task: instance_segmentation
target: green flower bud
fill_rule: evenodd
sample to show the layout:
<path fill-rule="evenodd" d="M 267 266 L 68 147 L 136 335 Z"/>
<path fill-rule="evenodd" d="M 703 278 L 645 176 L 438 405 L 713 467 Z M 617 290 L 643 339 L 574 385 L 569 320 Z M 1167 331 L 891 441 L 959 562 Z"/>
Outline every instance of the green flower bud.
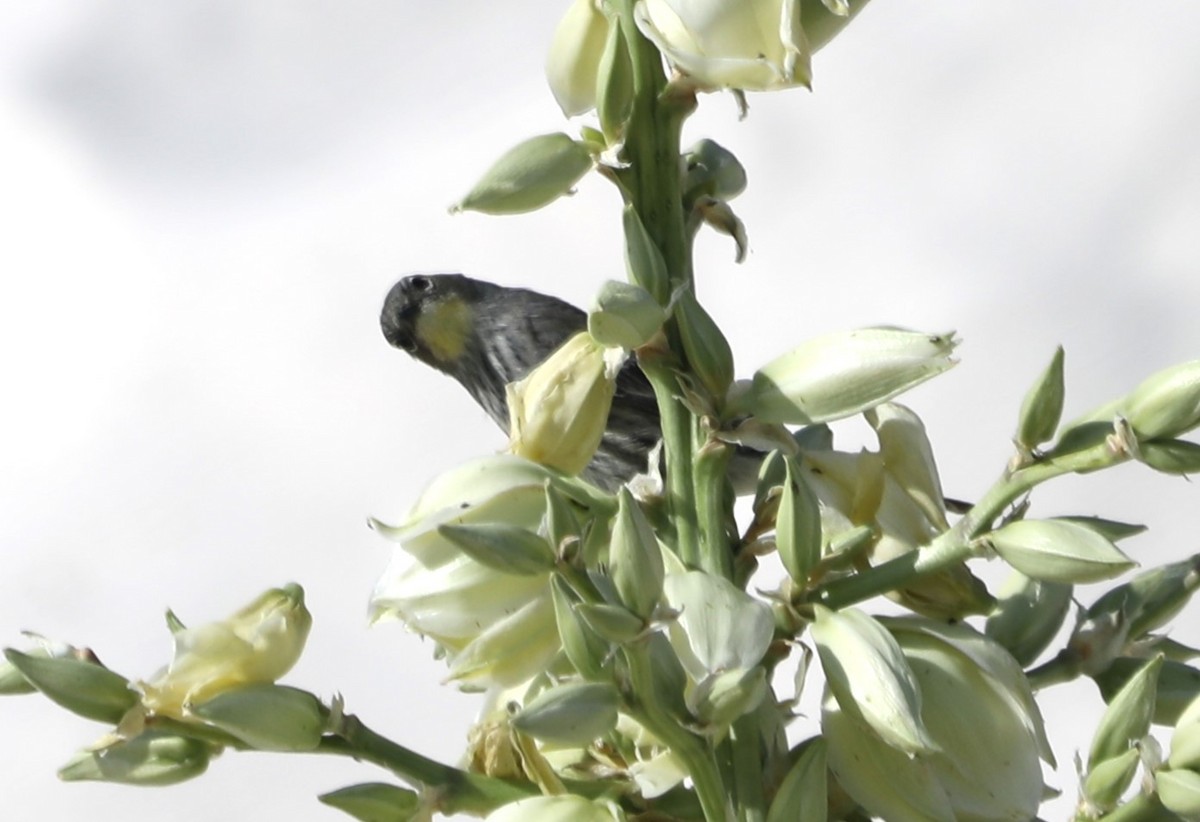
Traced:
<path fill-rule="evenodd" d="M 795 459 L 787 455 L 784 459 L 785 476 L 776 519 L 776 544 L 780 559 L 792 580 L 802 589 L 807 585 L 808 577 L 821 558 L 822 538 L 820 507 L 816 496 L 807 483 Z"/>
<path fill-rule="evenodd" d="M 956 362 L 949 356 L 956 344 L 952 333 L 931 334 L 892 328 L 869 328 L 827 335 L 810 340 L 755 372 L 751 389 L 742 399 L 745 410 L 766 421 L 790 424 L 804 424 L 833 420 L 853 415 L 883 402 L 950 368 Z"/>
<path fill-rule="evenodd" d="M 1073 589 L 1071 585 L 1032 579 L 1018 571 L 1013 571 L 998 592 L 996 607 L 988 618 L 985 627 L 986 635 L 1001 645 L 1022 665 L 1030 665 L 1048 646 L 1058 633 L 1070 609 Z"/>
<path fill-rule="evenodd" d="M 185 706 L 186 713 L 241 740 L 252 748 L 264 751 L 301 752 L 315 750 L 325 730 L 328 711 L 315 695 L 299 689 L 271 684 L 260 684 L 224 692 L 204 702 Z"/>
<path fill-rule="evenodd" d="M 1093 768 L 1101 763 L 1121 755 L 1148 734 L 1155 703 L 1158 678 L 1164 659 L 1159 655 L 1149 661 L 1133 676 L 1124 685 L 1111 700 L 1094 733 L 1088 759 L 1089 768 Z"/>
<path fill-rule="evenodd" d="M 569 683 L 553 687 L 538 694 L 512 718 L 512 725 L 518 730 L 542 741 L 569 746 L 586 746 L 616 727 L 619 697 L 612 683 L 593 682 L 588 683 Z"/>
<path fill-rule="evenodd" d="M 620 25 L 609 25 L 603 53 L 599 63 L 596 85 L 596 107 L 601 129 L 609 145 L 614 145 L 623 140 L 626 124 L 632 111 L 633 95 L 633 70 L 628 48 Z"/>
<path fill-rule="evenodd" d="M 1064 361 L 1064 348 L 1059 346 L 1046 370 L 1042 373 L 1026 395 L 1021 406 L 1015 440 L 1018 446 L 1027 452 L 1053 437 L 1061 419 L 1065 395 L 1063 367 Z"/>
<path fill-rule="evenodd" d="M 546 497 L 546 510 L 542 525 L 543 530 L 550 542 L 556 556 L 562 556 L 567 549 L 568 544 L 580 539 L 582 529 L 577 514 L 579 509 L 548 480 L 544 486 Z"/>
<path fill-rule="evenodd" d="M 1200 473 L 1200 444 L 1178 439 L 1165 439 L 1139 442 L 1137 458 L 1151 468 L 1163 473 L 1175 475 L 1188 475 Z"/>
<path fill-rule="evenodd" d="M 1083 794 L 1091 805 L 1102 811 L 1110 810 L 1117 805 L 1122 795 L 1130 786 L 1141 761 L 1140 749 L 1131 747 L 1115 757 L 1105 760 L 1090 768 L 1083 782 Z"/>
<path fill-rule="evenodd" d="M 628 489 L 623 487 L 619 493 L 619 506 L 613 529 L 609 554 L 612 578 L 621 601 L 632 612 L 643 619 L 651 617 L 661 597 L 665 573 L 661 551 L 655 534 L 639 505 Z"/>
<path fill-rule="evenodd" d="M 541 208 L 568 192 L 593 165 L 592 157 L 584 146 L 562 133 L 553 133 L 527 139 L 502 155 L 463 199 L 450 210 L 454 211 L 469 210 L 496 215 L 524 213 Z"/>
<path fill-rule="evenodd" d="M 1200 696 L 1187 705 L 1179 717 L 1171 738 L 1168 762 L 1171 768 L 1180 769 L 1185 768 L 1195 770 L 1200 769 Z"/>
<path fill-rule="evenodd" d="M 689 289 L 681 293 L 675 307 L 675 313 L 686 358 L 691 370 L 711 396 L 718 399 L 724 398 L 733 380 L 734 366 L 732 351 L 726 338 L 707 311 L 700 304 Z"/>
<path fill-rule="evenodd" d="M 926 729 L 921 717 L 921 694 L 909 665 L 895 639 L 875 620 L 855 608 L 834 612 L 822 606 L 815 606 L 816 618 L 810 629 L 826 678 L 828 687 L 841 711 L 855 720 L 864 722 L 888 745 L 905 754 L 930 753 L 939 749 Z"/>
<path fill-rule="evenodd" d="M 1006 563 L 1030 577 L 1052 582 L 1083 583 L 1113 578 L 1136 564 L 1101 535 L 1086 527 L 1062 520 L 1019 520 L 1007 524 L 987 535 L 986 541 Z"/>
<path fill-rule="evenodd" d="M 638 213 L 631 204 L 624 208 L 622 219 L 625 241 L 625 258 L 627 271 L 630 281 L 642 287 L 653 296 L 662 305 L 666 305 L 670 296 L 670 277 L 661 250 L 657 247 L 647 231 Z"/>
<path fill-rule="evenodd" d="M 1200 696 L 1200 671 L 1182 662 L 1165 659 L 1158 677 L 1157 688 L 1152 720 L 1154 724 L 1169 726 L 1175 725 L 1193 700 Z M 1138 671 L 1145 666 L 1147 660 L 1130 657 L 1120 657 L 1111 661 L 1104 670 L 1092 675 L 1104 700 L 1109 703 Z"/>
<path fill-rule="evenodd" d="M 604 603 L 581 602 L 575 608 L 576 612 L 597 635 L 607 641 L 618 645 L 636 640 L 644 634 L 646 627 L 646 622 L 623 606 Z"/>
<path fill-rule="evenodd" d="M 6 649 L 4 653 L 7 660 L 26 681 L 58 705 L 82 717 L 115 725 L 138 701 L 138 696 L 125 678 L 97 663 L 69 657 L 47 657 Z"/>
<path fill-rule="evenodd" d="M 1128 626 L 1128 639 L 1136 641 L 1166 624 L 1182 610 L 1200 585 L 1200 553 L 1178 562 L 1155 567 L 1140 573 L 1129 581 L 1108 591 L 1094 602 L 1086 611 L 1087 618 L 1095 619 L 1109 613 L 1119 613 Z"/>
<path fill-rule="evenodd" d="M 1190 770 L 1161 770 L 1155 773 L 1156 792 L 1163 805 L 1169 810 L 1189 820 L 1200 817 L 1200 774 Z"/>
<path fill-rule="evenodd" d="M 555 559 L 551 548 L 544 538 L 518 526 L 496 523 L 474 523 L 476 524 L 438 525 L 437 530 L 439 535 L 453 543 L 465 554 L 483 565 L 506 574 L 525 576 L 545 573 L 554 567 Z"/>
<path fill-rule="evenodd" d="M 420 800 L 415 792 L 385 783 L 362 783 L 320 795 L 316 798 L 322 803 L 342 811 L 360 822 L 393 822 L 413 819 L 420 806 Z"/>
<path fill-rule="evenodd" d="M 772 801 L 767 814 L 766 822 L 793 822 L 798 819 L 807 822 L 826 822 L 828 814 L 827 798 L 828 780 L 826 765 L 826 741 L 820 737 L 814 737 L 802 743 L 787 774 L 780 785 Z"/>
<path fill-rule="evenodd" d="M 79 751 L 59 772 L 58 777 L 65 781 L 100 781 L 141 786 L 160 786 L 176 784 L 200 775 L 207 769 L 209 759 L 218 751 L 207 743 L 188 737 L 157 731 L 146 731 L 131 739 L 122 739 L 100 749 Z"/>
<path fill-rule="evenodd" d="M 704 138 L 684 152 L 685 176 L 684 189 L 687 196 L 702 194 L 724 201 L 732 200 L 746 189 L 747 176 L 744 168 L 735 155 L 711 139 Z"/>
<path fill-rule="evenodd" d="M 1174 438 L 1200 426 L 1200 360 L 1192 360 L 1160 371 L 1148 378 L 1130 393 L 1124 402 L 1124 414 L 1138 436 L 1139 441 Z"/>
<path fill-rule="evenodd" d="M 608 677 L 606 666 L 611 654 L 610 646 L 585 622 L 576 610 L 580 600 L 560 575 L 551 578 L 551 589 L 558 631 L 567 658 L 581 675 L 590 680 L 600 680 Z"/>
<path fill-rule="evenodd" d="M 636 349 L 646 344 L 660 329 L 667 318 L 661 306 L 649 292 L 636 284 L 610 280 L 605 282 L 597 296 L 588 317 L 588 330 L 594 339 L 602 345 L 627 349 Z"/>

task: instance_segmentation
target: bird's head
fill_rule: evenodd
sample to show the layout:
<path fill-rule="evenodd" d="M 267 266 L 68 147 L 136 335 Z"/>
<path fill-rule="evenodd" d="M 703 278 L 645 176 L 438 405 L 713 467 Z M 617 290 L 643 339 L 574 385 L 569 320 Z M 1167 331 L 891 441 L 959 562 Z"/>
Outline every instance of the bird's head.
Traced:
<path fill-rule="evenodd" d="M 431 366 L 445 372 L 455 372 L 457 364 L 466 351 L 473 333 L 475 305 L 478 299 L 478 282 L 459 274 L 416 274 L 400 279 L 387 294 L 380 318 L 382 332 L 388 343 L 407 352 Z"/>

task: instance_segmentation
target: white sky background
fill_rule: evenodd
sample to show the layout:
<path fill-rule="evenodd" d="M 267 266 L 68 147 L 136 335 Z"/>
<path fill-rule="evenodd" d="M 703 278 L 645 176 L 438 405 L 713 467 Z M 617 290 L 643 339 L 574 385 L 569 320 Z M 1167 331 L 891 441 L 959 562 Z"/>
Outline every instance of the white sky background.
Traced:
<path fill-rule="evenodd" d="M 363 525 L 368 514 L 397 519 L 431 476 L 504 440 L 457 385 L 386 346 L 377 328 L 378 309 L 390 283 L 409 270 L 457 270 L 586 302 L 603 279 L 622 276 L 618 197 L 599 177 L 584 180 L 577 195 L 524 218 L 446 214 L 490 161 L 520 138 L 564 127 L 541 73 L 544 50 L 565 3 L 444 3 L 44 0 L 0 5 L 0 375 L 0 640 L 11 645 L 25 628 L 91 648 L 125 675 L 147 677 L 170 657 L 162 613 L 169 604 L 189 624 L 223 617 L 268 586 L 303 582 L 316 621 L 308 651 L 287 682 L 327 695 L 340 689 L 350 709 L 383 733 L 447 762 L 456 760 L 478 700 L 443 687 L 428 645 L 394 627 L 366 629 L 364 603 L 391 549 Z M 878 1 L 815 61 L 815 91 L 754 96 L 744 123 L 728 95 L 705 97 L 688 135 L 714 137 L 743 159 L 751 187 L 734 205 L 747 224 L 753 253 L 739 268 L 728 239 L 703 235 L 697 249 L 699 293 L 731 339 L 742 375 L 808 335 L 880 322 L 961 334 L 962 365 L 904 400 L 925 417 L 951 496 L 978 496 L 1004 466 L 1019 399 L 1060 342 L 1067 347 L 1068 416 L 1122 393 L 1154 369 L 1200 355 L 1200 5 L 1168 0 L 1147 13 L 1123 3 Z M 201 780 L 161 790 L 57 783 L 54 770 L 103 730 L 36 697 L 0 701 L 5 818 L 51 820 L 341 819 L 312 797 L 350 783 L 385 778 L 372 767 L 311 757 L 226 753 Z M 1094 513 L 1152 524 L 1127 549 L 1151 564 L 1196 552 L 1197 486 L 1130 465 L 1106 475 L 1063 479 L 1035 499 L 1036 514 Z M 1054 689 L 1043 700 L 1062 767 L 1055 782 L 1074 798 L 1071 758 L 1101 704 L 1090 682 Z M 1194 609 L 1176 635 L 1198 640 Z"/>

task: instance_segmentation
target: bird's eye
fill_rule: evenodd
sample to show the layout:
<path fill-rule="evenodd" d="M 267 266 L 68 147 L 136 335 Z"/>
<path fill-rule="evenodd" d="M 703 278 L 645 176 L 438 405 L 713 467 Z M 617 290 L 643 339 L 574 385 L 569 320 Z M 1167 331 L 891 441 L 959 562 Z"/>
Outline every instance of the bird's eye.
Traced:
<path fill-rule="evenodd" d="M 417 275 L 409 278 L 408 282 L 413 290 L 419 292 L 428 292 L 432 287 L 432 281 L 428 277 L 421 275 Z"/>

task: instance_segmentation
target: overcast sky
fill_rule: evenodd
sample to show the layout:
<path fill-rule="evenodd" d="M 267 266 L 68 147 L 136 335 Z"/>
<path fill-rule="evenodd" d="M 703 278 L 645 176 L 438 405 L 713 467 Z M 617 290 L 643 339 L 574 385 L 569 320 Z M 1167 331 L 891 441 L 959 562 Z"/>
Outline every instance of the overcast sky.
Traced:
<path fill-rule="evenodd" d="M 0 365 L 5 395 L 0 411 L 0 640 L 10 645 L 24 628 L 95 649 L 113 669 L 146 678 L 170 658 L 164 608 L 193 624 L 222 617 L 264 589 L 293 579 L 305 585 L 316 622 L 306 655 L 286 681 L 327 696 L 341 690 L 350 709 L 384 733 L 445 761 L 456 760 L 478 699 L 438 685 L 444 671 L 427 644 L 395 627 L 366 629 L 365 602 L 391 548 L 363 525 L 368 514 L 396 520 L 435 473 L 503 445 L 503 437 L 456 385 L 386 346 L 377 328 L 378 309 L 391 282 L 409 270 L 454 270 L 586 302 L 603 279 L 622 276 L 618 196 L 599 178 L 584 180 L 576 196 L 525 217 L 448 216 L 447 209 L 501 151 L 525 137 L 565 127 L 541 74 L 544 50 L 565 3 L 383 3 L 360 0 L 47 0 L 0 6 L 0 277 Z M 752 254 L 738 267 L 728 239 L 702 235 L 697 248 L 698 292 L 731 338 L 741 376 L 807 336 L 882 322 L 961 335 L 961 365 L 904 400 L 925 417 L 950 495 L 972 499 L 1003 469 L 1019 399 L 1060 342 L 1067 348 L 1068 416 L 1123 393 L 1152 370 L 1200 355 L 1200 5 L 1182 0 L 1154 4 L 879 0 L 815 61 L 815 91 L 752 96 L 746 121 L 728 95 L 705 96 L 686 138 L 714 137 L 743 159 L 751 187 L 734 205 L 748 227 Z M 163 791 L 57 783 L 54 770 L 104 730 L 35 697 L 0 701 L 6 818 L 64 820 L 338 819 L 314 795 L 383 774 L 367 766 L 309 758 L 226 753 L 203 779 Z M 1129 465 L 1110 474 L 1066 479 L 1035 497 L 1036 514 L 1099 514 L 1153 525 L 1127 548 L 1149 564 L 1196 552 L 1197 486 Z M 1100 702 L 1087 682 L 1054 689 L 1044 701 L 1062 769 L 1053 781 L 1073 799 L 1072 753 Z"/>

